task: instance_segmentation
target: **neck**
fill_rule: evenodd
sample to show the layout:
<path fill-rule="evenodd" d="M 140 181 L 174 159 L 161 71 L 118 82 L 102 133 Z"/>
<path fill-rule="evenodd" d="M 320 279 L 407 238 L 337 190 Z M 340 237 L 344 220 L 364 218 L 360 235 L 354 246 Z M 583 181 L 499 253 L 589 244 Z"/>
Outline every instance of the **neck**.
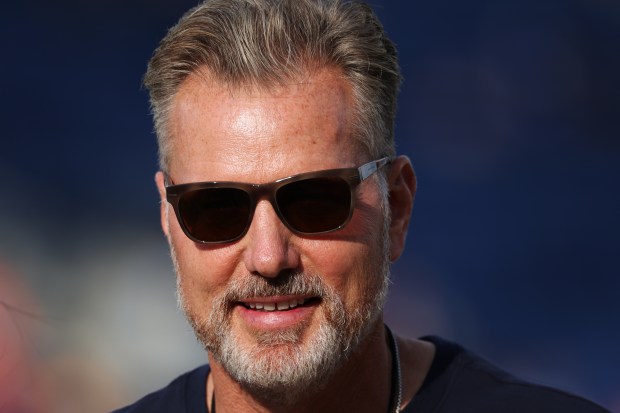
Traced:
<path fill-rule="evenodd" d="M 317 392 L 309 395 L 291 405 L 283 406 L 276 401 L 264 400 L 255 397 L 235 382 L 215 360 L 211 361 L 211 373 L 207 386 L 207 405 L 209 405 L 215 388 L 217 400 L 217 413 L 229 413 L 241 411 L 254 412 L 271 412 L 276 413 L 294 411 L 300 413 L 313 411 L 330 412 L 355 411 L 362 413 L 380 412 L 387 411 L 390 401 L 392 357 L 382 320 L 378 320 L 368 335 L 359 346 L 331 377 L 328 383 Z M 360 394 L 365 396 L 360 399 Z"/>

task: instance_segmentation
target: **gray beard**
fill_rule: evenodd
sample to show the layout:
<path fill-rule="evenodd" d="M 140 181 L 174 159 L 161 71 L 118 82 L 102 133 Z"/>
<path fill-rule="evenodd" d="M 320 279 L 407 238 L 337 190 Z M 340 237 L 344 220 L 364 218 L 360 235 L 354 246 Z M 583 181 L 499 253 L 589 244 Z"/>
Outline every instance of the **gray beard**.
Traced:
<path fill-rule="evenodd" d="M 320 275 L 297 272 L 285 272 L 274 278 L 248 276 L 241 279 L 232 279 L 223 294 L 215 298 L 209 314 L 194 314 L 183 296 L 182 277 L 173 246 L 170 241 L 172 259 L 177 275 L 177 291 L 179 304 L 195 332 L 197 338 L 209 353 L 210 357 L 219 362 L 231 378 L 257 399 L 284 406 L 289 406 L 298 401 L 317 393 L 327 384 L 329 379 L 366 338 L 381 316 L 389 285 L 389 210 L 387 205 L 382 205 L 385 221 L 376 260 L 370 268 L 364 268 L 362 272 L 366 277 L 361 303 L 348 310 L 339 296 L 325 283 Z M 276 296 L 301 295 L 320 297 L 321 318 L 318 330 L 304 340 L 305 323 L 278 333 L 254 333 L 252 344 L 243 344 L 232 326 L 232 314 L 235 303 L 247 297 Z"/>
<path fill-rule="evenodd" d="M 293 272 L 271 279 L 253 276 L 245 279 L 232 281 L 223 295 L 215 299 L 212 310 L 206 319 L 189 311 L 181 295 L 180 299 L 187 317 L 199 340 L 213 359 L 217 360 L 232 378 L 256 398 L 284 405 L 289 405 L 321 389 L 367 335 L 380 317 L 387 290 L 388 278 L 384 276 L 380 285 L 374 285 L 374 293 L 365 297 L 367 301 L 350 312 L 346 310 L 340 297 L 324 284 L 320 276 Z M 319 329 L 304 340 L 305 323 L 280 332 L 255 333 L 251 344 L 242 343 L 232 327 L 231 318 L 234 303 L 245 297 L 275 296 L 274 295 L 305 295 L 321 297 Z"/>

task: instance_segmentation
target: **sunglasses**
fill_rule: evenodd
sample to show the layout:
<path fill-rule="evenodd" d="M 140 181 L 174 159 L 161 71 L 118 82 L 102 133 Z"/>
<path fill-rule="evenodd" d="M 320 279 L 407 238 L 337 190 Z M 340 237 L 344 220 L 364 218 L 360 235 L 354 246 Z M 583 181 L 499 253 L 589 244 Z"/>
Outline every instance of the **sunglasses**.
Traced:
<path fill-rule="evenodd" d="M 231 182 L 201 182 L 175 185 L 170 178 L 166 176 L 166 200 L 172 205 L 182 230 L 192 240 L 199 243 L 212 244 L 233 242 L 243 237 L 249 228 L 258 200 L 268 199 L 276 213 L 286 227 L 296 234 L 307 235 L 323 234 L 343 228 L 349 221 L 353 213 L 355 201 L 354 192 L 358 185 L 392 160 L 387 157 L 369 162 L 357 168 L 347 168 L 327 170 L 304 173 L 283 178 L 270 183 L 258 184 Z"/>

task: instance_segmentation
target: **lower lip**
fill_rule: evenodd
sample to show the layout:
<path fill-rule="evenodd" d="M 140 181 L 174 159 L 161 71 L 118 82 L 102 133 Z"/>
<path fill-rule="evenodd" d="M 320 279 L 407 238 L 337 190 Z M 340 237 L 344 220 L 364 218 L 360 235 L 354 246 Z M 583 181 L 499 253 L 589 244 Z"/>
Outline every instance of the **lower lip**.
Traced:
<path fill-rule="evenodd" d="M 294 327 L 310 317 L 317 307 L 317 304 L 311 304 L 296 307 L 292 309 L 281 311 L 265 311 L 248 308 L 242 305 L 238 305 L 235 311 L 241 318 L 246 325 L 251 329 L 266 331 L 275 331 Z"/>

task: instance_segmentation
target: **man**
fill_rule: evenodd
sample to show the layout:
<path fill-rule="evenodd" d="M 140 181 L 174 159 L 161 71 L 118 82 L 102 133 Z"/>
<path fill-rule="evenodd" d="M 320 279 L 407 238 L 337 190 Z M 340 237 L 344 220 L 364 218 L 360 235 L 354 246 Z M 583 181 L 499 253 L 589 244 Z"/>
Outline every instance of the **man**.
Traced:
<path fill-rule="evenodd" d="M 169 242 L 178 282 L 179 301 L 199 339 L 209 353 L 210 364 L 186 374 L 121 412 L 428 412 L 433 411 L 510 412 L 525 411 L 600 412 L 604 410 L 584 400 L 550 389 L 528 385 L 497 369 L 454 344 L 435 338 L 410 340 L 394 336 L 383 322 L 382 311 L 387 291 L 390 264 L 403 252 L 415 191 L 415 176 L 409 158 L 394 155 L 393 127 L 400 76 L 395 49 L 368 5 L 334 0 L 216 0 L 204 2 L 186 14 L 161 42 L 149 65 L 145 83 L 150 93 L 160 152 L 160 171 L 155 176 L 161 199 L 161 225 Z"/>

